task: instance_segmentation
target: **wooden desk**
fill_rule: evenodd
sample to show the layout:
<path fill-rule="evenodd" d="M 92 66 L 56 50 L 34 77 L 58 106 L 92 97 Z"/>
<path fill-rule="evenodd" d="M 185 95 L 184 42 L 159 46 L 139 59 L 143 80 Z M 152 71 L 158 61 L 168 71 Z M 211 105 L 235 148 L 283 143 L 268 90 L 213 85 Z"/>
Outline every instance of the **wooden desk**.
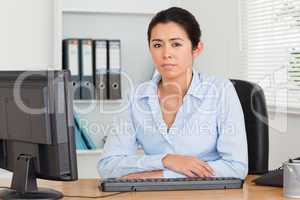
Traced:
<path fill-rule="evenodd" d="M 132 192 L 120 194 L 113 196 L 107 197 L 104 199 L 123 200 L 155 200 L 159 199 L 168 200 L 233 200 L 279 200 L 290 199 L 288 198 L 284 198 L 282 192 L 282 188 L 268 187 L 256 186 L 251 183 L 251 180 L 256 176 L 248 176 L 245 182 L 243 189 L 219 190 L 204 190 L 182 191 L 171 191 L 149 192 Z M 95 196 L 111 194 L 113 193 L 104 193 L 98 190 L 98 180 L 94 179 L 89 179 L 87 180 L 81 180 L 74 182 L 59 182 L 51 181 L 39 180 L 39 187 L 49 187 L 61 191 L 66 195 L 78 196 Z M 0 186 L 7 186 L 10 184 L 10 180 L 6 179 L 6 180 L 1 179 L 0 182 Z M 90 198 L 85 198 L 66 197 L 63 199 L 81 200 Z"/>

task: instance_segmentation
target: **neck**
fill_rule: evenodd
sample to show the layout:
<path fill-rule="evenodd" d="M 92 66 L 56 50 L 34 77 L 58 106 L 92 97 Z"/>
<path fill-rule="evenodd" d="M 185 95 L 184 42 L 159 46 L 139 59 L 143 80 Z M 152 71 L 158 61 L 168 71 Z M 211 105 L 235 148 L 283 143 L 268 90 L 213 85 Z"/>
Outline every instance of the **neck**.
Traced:
<path fill-rule="evenodd" d="M 168 93 L 177 94 L 183 96 L 185 95 L 190 85 L 192 78 L 193 74 L 192 73 L 192 69 L 188 69 L 186 72 L 179 76 L 175 78 L 171 79 L 165 78 L 167 77 L 162 77 L 160 85 L 160 88 L 164 91 Z"/>

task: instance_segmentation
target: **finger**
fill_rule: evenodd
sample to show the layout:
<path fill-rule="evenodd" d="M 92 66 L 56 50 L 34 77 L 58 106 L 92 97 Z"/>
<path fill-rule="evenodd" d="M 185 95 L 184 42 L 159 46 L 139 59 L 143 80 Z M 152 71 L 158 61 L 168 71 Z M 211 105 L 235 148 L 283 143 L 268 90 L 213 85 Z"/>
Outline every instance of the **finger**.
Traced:
<path fill-rule="evenodd" d="M 132 176 L 131 179 L 142 179 L 146 178 L 142 175 L 134 175 L 136 176 Z"/>
<path fill-rule="evenodd" d="M 198 173 L 201 174 L 201 177 L 211 177 L 211 175 L 209 171 L 204 167 L 202 165 L 199 165 L 195 166 L 195 171 L 196 169 Z"/>
<path fill-rule="evenodd" d="M 186 170 L 185 172 L 184 170 L 184 175 L 188 176 L 189 177 L 197 177 L 192 171 L 188 170 Z"/>
<path fill-rule="evenodd" d="M 214 171 L 211 167 L 211 165 L 210 167 L 207 163 L 200 160 L 198 160 L 198 164 L 199 164 L 205 168 L 210 174 L 212 177 L 214 175 Z"/>
<path fill-rule="evenodd" d="M 121 178 L 122 179 L 127 179 L 125 180 L 132 179 L 136 179 L 136 177 L 132 176 L 126 176 Z"/>
<path fill-rule="evenodd" d="M 198 176 L 199 177 L 204 177 L 205 175 L 205 173 L 201 171 L 203 170 L 199 168 L 201 167 L 196 166 L 192 168 L 192 172 Z"/>
<path fill-rule="evenodd" d="M 207 171 L 209 170 L 205 168 L 202 164 L 198 163 L 195 164 L 197 165 L 193 166 L 202 172 L 200 173 L 205 177 L 211 177 L 212 175 L 210 171 Z"/>
<path fill-rule="evenodd" d="M 134 173 L 132 174 L 131 174 L 121 177 L 121 179 L 139 179 L 141 176 L 138 174 Z"/>
<path fill-rule="evenodd" d="M 211 174 L 214 174 L 214 170 L 213 169 L 208 163 L 204 162 L 204 167 L 209 170 Z"/>
<path fill-rule="evenodd" d="M 124 179 L 122 180 L 126 179 L 130 179 L 130 177 L 128 176 L 124 176 L 119 179 Z"/>

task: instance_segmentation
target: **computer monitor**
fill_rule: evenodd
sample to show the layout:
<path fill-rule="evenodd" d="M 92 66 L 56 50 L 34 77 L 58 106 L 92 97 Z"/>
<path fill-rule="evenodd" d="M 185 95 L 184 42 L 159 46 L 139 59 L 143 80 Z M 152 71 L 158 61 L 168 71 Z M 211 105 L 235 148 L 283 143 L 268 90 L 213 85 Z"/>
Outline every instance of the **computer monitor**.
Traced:
<path fill-rule="evenodd" d="M 69 87 L 70 79 L 70 72 L 66 70 L 59 70 L 55 71 L 0 71 L 0 167 L 13 172 L 13 176 L 10 189 L 0 190 L 0 199 L 59 199 L 64 195 L 56 190 L 38 188 L 36 178 L 63 181 L 70 181 L 77 180 L 77 166 L 75 140 L 73 125 L 73 107 L 71 87 Z"/>

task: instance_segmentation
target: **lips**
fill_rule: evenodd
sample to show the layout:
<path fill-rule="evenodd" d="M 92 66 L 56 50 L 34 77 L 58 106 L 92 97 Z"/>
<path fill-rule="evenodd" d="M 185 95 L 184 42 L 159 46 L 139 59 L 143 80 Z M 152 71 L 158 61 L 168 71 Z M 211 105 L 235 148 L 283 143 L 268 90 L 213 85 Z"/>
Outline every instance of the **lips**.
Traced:
<path fill-rule="evenodd" d="M 176 65 L 175 64 L 167 63 L 166 64 L 162 64 L 161 67 L 168 70 L 169 69 L 171 69 L 175 67 Z"/>

